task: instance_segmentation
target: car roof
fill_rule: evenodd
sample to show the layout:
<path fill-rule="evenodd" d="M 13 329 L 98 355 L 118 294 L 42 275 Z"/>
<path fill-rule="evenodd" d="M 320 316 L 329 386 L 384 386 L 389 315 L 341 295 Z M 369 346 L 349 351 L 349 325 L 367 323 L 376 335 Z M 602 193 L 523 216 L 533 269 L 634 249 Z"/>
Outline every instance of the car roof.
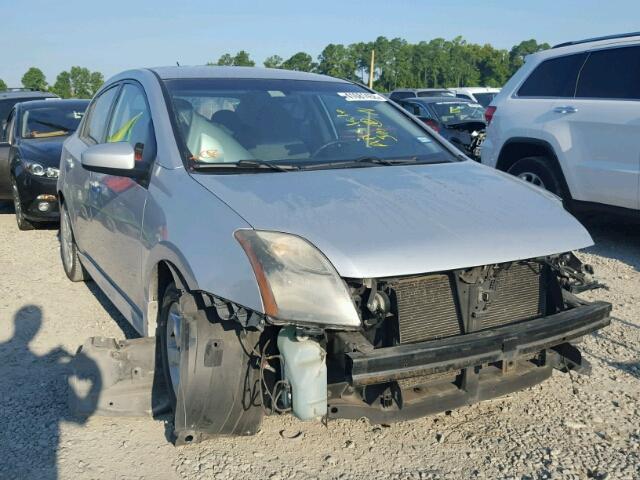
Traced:
<path fill-rule="evenodd" d="M 90 101 L 89 99 L 68 99 L 50 98 L 52 99 L 40 100 L 30 100 L 22 102 L 17 103 L 16 107 L 22 110 L 33 108 L 47 107 L 52 106 L 63 104 L 68 105 L 75 105 L 86 108 Z"/>
<path fill-rule="evenodd" d="M 58 98 L 58 96 L 50 92 L 22 90 L 18 90 L 16 91 L 0 91 L 0 100 L 8 99 L 25 98 Z"/>
<path fill-rule="evenodd" d="M 553 48 L 534 53 L 528 56 L 537 59 L 546 59 L 569 54 L 582 52 L 599 48 L 604 48 L 618 46 L 630 46 L 640 44 L 640 33 L 633 33 L 635 34 L 615 35 L 572 42 L 568 42 L 554 46 Z"/>
<path fill-rule="evenodd" d="M 458 92 L 466 92 L 474 94 L 477 93 L 492 93 L 500 91 L 500 87 L 454 87 L 449 89 Z"/>
<path fill-rule="evenodd" d="M 434 96 L 430 97 L 414 97 L 403 99 L 403 101 L 407 101 L 423 103 L 433 103 L 446 102 L 467 103 L 471 103 L 476 104 L 477 102 L 467 99 L 450 96 L 445 96 L 437 97 Z"/>
<path fill-rule="evenodd" d="M 202 78 L 272 79 L 293 80 L 324 81 L 351 83 L 344 80 L 329 76 L 312 73 L 288 70 L 256 67 L 214 66 L 169 66 L 167 67 L 154 67 L 150 69 L 158 75 L 162 80 L 175 79 Z"/>
<path fill-rule="evenodd" d="M 391 93 L 398 92 L 411 92 L 432 91 L 449 91 L 449 89 L 444 87 L 440 88 L 401 88 L 393 90 Z"/>

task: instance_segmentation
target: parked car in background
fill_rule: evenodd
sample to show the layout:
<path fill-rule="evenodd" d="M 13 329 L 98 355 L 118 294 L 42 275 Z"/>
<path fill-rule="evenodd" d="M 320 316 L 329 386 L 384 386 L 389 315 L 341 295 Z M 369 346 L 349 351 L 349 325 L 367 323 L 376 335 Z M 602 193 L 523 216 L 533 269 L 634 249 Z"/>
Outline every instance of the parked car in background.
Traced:
<path fill-rule="evenodd" d="M 0 199 L 13 199 L 17 225 L 22 230 L 32 229 L 37 222 L 45 222 L 57 221 L 59 216 L 56 186 L 63 141 L 75 131 L 89 102 L 88 100 L 65 100 L 55 99 L 17 103 L 10 112 L 4 134 L 4 142 L 0 147 Z"/>
<path fill-rule="evenodd" d="M 406 89 L 396 89 L 392 91 L 389 95 L 389 99 L 396 101 L 401 99 L 408 98 L 442 96 L 449 96 L 453 97 L 456 95 L 448 89 L 426 88 L 408 88 Z"/>
<path fill-rule="evenodd" d="M 456 97 L 473 101 L 480 104 L 486 108 L 500 91 L 500 88 L 484 87 L 458 87 L 448 89 L 453 92 Z"/>
<path fill-rule="evenodd" d="M 14 105 L 19 102 L 49 98 L 59 98 L 58 96 L 52 93 L 20 88 L 11 88 L 11 89 L 0 91 L 0 132 L 3 131 L 6 125 L 6 120 Z"/>
<path fill-rule="evenodd" d="M 479 104 L 472 101 L 448 97 L 423 97 L 398 100 L 399 104 L 449 141 L 467 155 L 475 160 L 480 161 L 480 148 L 484 138 L 486 125 L 484 117 L 484 108 Z"/>
<path fill-rule="evenodd" d="M 637 213 L 640 206 L 640 51 L 640 34 L 636 33 L 565 43 L 527 57 L 525 63 L 508 82 L 485 112 L 488 124 L 487 137 L 482 148 L 482 163 L 510 173 L 556 194 L 572 207 L 605 208 L 625 213 Z"/>
<path fill-rule="evenodd" d="M 176 443 L 189 443 L 217 434 L 251 435 L 258 430 L 264 413 L 291 412 L 302 420 L 367 417 L 378 423 L 413 418 L 504 394 L 544 381 L 555 367 L 564 371 L 583 367 L 580 354 L 570 341 L 609 324 L 610 304 L 577 299 L 570 291 L 589 288 L 588 269 L 569 251 L 593 244 L 588 233 L 551 194 L 472 162 L 393 102 L 354 83 L 311 73 L 240 67 L 170 67 L 127 71 L 108 80 L 92 101 L 78 131 L 64 142 L 58 188 L 61 212 L 61 254 L 64 270 L 73 282 L 91 278 L 142 336 L 157 334 L 164 375 L 174 409 Z"/>

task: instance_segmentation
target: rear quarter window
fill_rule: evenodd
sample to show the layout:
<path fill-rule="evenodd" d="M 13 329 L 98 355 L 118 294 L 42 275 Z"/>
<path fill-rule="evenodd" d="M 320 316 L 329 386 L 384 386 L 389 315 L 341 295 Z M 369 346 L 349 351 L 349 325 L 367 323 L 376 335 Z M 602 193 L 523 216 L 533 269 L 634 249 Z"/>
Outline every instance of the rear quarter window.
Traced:
<path fill-rule="evenodd" d="M 580 73 L 575 97 L 586 98 L 623 99 L 640 99 L 640 46 L 602 50 L 591 52 L 585 64 Z"/>
<path fill-rule="evenodd" d="M 544 61 L 537 66 L 522 85 L 518 91 L 518 97 L 570 97 L 574 96 L 578 75 L 588 55 L 587 53 L 581 53 L 579 54 L 569 55 L 550 59 Z"/>

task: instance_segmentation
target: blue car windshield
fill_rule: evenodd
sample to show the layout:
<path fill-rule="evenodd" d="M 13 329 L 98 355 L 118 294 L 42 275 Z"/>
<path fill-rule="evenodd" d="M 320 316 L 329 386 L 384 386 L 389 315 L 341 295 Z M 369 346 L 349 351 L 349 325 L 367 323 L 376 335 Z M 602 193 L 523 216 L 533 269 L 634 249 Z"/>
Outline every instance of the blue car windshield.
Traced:
<path fill-rule="evenodd" d="M 337 164 L 371 157 L 382 163 L 403 159 L 408 162 L 430 163 L 456 161 L 456 157 L 435 140 L 428 132 L 391 104 L 384 96 L 372 93 L 357 85 L 342 82 L 324 81 L 253 79 L 176 79 L 164 81 L 171 97 L 178 133 L 189 152 L 190 160 L 198 164 L 228 164 L 243 161 L 294 165 L 297 169 L 316 164 Z"/>
<path fill-rule="evenodd" d="M 44 138 L 60 136 L 66 136 L 74 132 L 77 128 L 83 116 L 86 105 L 66 104 L 62 104 L 55 100 L 51 100 L 48 106 L 25 108 L 22 114 L 20 130 L 20 136 L 25 139 L 36 138 Z"/>

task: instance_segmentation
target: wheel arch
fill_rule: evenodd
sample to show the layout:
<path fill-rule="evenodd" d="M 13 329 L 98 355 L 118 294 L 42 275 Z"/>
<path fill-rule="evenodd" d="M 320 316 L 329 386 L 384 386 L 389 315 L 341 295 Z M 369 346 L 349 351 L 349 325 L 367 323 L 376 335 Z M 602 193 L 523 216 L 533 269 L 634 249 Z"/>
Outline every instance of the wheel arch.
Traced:
<path fill-rule="evenodd" d="M 545 140 L 535 138 L 523 137 L 515 137 L 508 140 L 502 147 L 496 164 L 496 168 L 506 172 L 519 160 L 526 157 L 539 156 L 547 158 L 550 163 L 551 168 L 558 174 L 561 184 L 569 196 L 571 196 L 571 191 L 565 173 L 551 144 Z"/>

